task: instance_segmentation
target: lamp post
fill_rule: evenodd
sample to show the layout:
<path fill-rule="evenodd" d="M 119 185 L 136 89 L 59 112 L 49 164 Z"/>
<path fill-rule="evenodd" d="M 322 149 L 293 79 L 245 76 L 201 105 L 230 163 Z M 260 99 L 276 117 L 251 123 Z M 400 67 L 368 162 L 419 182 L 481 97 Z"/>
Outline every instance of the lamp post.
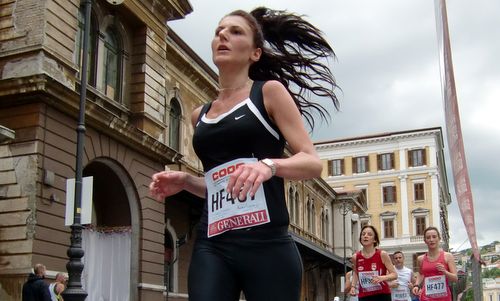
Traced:
<path fill-rule="evenodd" d="M 85 130 L 85 106 L 87 87 L 88 49 L 90 34 L 90 21 L 92 0 L 83 0 L 84 14 L 84 19 L 82 65 L 80 72 L 80 95 L 79 112 L 77 130 L 77 145 L 76 160 L 75 183 L 74 214 L 73 222 L 71 229 L 70 246 L 67 252 L 70 261 L 66 265 L 69 277 L 67 287 L 62 294 L 65 301 L 82 301 L 86 299 L 87 293 L 82 289 L 81 276 L 84 266 L 81 260 L 84 254 L 82 247 L 82 237 L 81 212 L 82 190 L 82 175 L 83 171 L 82 162 L 84 148 Z"/>
<path fill-rule="evenodd" d="M 352 209 L 352 203 L 348 202 L 347 199 L 343 198 L 341 207 L 339 207 L 339 211 L 341 215 L 342 213 L 343 219 L 343 255 L 344 275 L 344 279 L 347 272 L 347 268 L 346 261 L 347 263 L 346 256 L 346 216 Z M 344 281 L 344 285 L 343 300 L 346 300 L 345 283 L 345 279 Z"/>

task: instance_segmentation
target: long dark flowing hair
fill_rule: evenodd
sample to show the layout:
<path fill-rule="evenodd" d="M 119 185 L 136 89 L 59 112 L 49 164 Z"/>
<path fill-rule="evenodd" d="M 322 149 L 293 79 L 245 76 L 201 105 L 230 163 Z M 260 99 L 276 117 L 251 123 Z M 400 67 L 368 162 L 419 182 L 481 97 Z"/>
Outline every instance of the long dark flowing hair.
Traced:
<path fill-rule="evenodd" d="M 330 114 L 324 107 L 317 103 L 308 100 L 310 93 L 320 97 L 326 97 L 330 99 L 337 110 L 339 109 L 339 102 L 334 91 L 338 87 L 332 73 L 324 61 L 329 58 L 335 59 L 335 54 L 332 48 L 323 36 L 322 32 L 301 16 L 281 10 L 274 10 L 264 7 L 259 7 L 249 13 L 242 10 L 233 11 L 229 16 L 240 16 L 246 20 L 253 32 L 255 46 L 262 49 L 260 60 L 252 64 L 249 71 L 249 77 L 253 80 L 276 80 L 282 83 L 291 95 L 299 110 L 313 130 L 314 120 L 312 111 L 317 111 L 322 119 L 329 121 Z M 297 92 L 291 89 L 291 85 L 297 88 Z"/>

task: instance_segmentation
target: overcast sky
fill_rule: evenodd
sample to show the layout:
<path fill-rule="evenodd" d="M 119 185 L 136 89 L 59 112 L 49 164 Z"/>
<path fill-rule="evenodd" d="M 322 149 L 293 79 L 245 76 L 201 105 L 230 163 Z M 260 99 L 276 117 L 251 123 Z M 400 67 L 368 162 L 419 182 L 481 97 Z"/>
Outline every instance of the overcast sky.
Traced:
<path fill-rule="evenodd" d="M 284 9 L 305 15 L 308 20 L 322 30 L 335 50 L 337 58 L 331 65 L 334 74 L 343 91 L 338 93 L 341 104 L 341 111 L 332 115 L 333 119 L 329 125 L 323 124 L 313 132 L 313 141 L 319 141 L 386 132 L 440 126 L 445 130 L 434 5 L 434 0 L 310 0 L 306 1 L 292 0 L 244 0 L 236 1 L 214 0 L 189 0 L 195 10 L 184 19 L 170 22 L 170 26 L 188 43 L 199 56 L 212 66 L 210 44 L 217 23 L 223 15 L 237 9 L 249 10 L 262 5 L 277 9 Z M 478 242 L 480 246 L 500 239 L 500 151 L 500 9 L 500 0 L 448 0 L 447 5 L 457 92 L 460 110 L 464 143 L 472 186 Z M 453 191 L 453 180 L 451 174 L 451 164 L 447 160 L 448 178 L 454 201 L 449 208 L 451 247 L 461 249 L 470 247 Z M 448 148 L 444 151 L 448 158 Z"/>

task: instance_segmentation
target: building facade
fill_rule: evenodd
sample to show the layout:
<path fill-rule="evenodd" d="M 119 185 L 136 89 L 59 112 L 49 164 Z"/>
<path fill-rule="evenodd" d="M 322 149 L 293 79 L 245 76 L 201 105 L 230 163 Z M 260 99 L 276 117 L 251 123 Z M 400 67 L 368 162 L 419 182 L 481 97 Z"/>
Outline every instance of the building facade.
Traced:
<path fill-rule="evenodd" d="M 0 2 L 2 14 L 0 39 L 0 301 L 21 300 L 21 287 L 35 262 L 46 264 L 49 278 L 66 271 L 67 253 L 70 242 L 70 229 L 65 224 L 67 180 L 75 177 L 77 133 L 80 97 L 82 55 L 85 51 L 89 54 L 87 77 L 83 171 L 84 177 L 93 177 L 92 220 L 83 230 L 84 268 L 82 282 L 88 294 L 87 300 L 187 300 L 187 273 L 202 202 L 188 193 L 179 193 L 161 203 L 151 198 L 148 188 L 152 174 L 166 168 L 202 175 L 202 167 L 191 146 L 192 128 L 189 115 L 196 108 L 217 96 L 217 75 L 167 25 L 169 21 L 182 18 L 193 10 L 188 1 L 144 0 L 128 0 L 119 5 L 103 0 L 91 0 L 90 44 L 87 50 L 83 49 L 84 17 L 83 0 L 9 0 Z M 287 197 L 291 219 L 290 233 L 296 241 L 304 263 L 303 300 L 329 300 L 340 294 L 340 277 L 343 272 L 343 259 L 335 252 L 340 215 L 335 192 L 320 178 L 306 181 L 286 181 Z M 109 287 L 121 294 L 109 297 Z"/>
<path fill-rule="evenodd" d="M 429 226 L 437 226 L 441 233 L 443 245 L 447 250 L 449 241 L 448 206 L 451 202 L 443 152 L 444 145 L 441 128 L 420 129 L 371 135 L 316 143 L 317 150 L 324 163 L 323 177 L 337 192 L 357 190 L 363 193 L 367 207 L 366 213 L 359 215 L 360 226 L 371 224 L 378 230 L 381 240 L 381 248 L 390 253 L 401 249 L 406 255 L 406 265 L 417 270 L 416 257 L 427 249 L 423 239 L 423 230 Z"/>

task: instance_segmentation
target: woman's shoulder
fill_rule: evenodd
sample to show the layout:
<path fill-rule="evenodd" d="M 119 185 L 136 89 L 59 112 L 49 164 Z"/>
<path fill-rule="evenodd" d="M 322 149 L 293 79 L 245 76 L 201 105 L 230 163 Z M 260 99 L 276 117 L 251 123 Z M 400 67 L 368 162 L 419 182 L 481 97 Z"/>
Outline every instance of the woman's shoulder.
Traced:
<path fill-rule="evenodd" d="M 263 83 L 263 87 L 262 89 L 264 96 L 269 95 L 278 95 L 281 93 L 288 93 L 288 92 L 285 86 L 280 81 L 276 80 L 268 80 Z"/>

